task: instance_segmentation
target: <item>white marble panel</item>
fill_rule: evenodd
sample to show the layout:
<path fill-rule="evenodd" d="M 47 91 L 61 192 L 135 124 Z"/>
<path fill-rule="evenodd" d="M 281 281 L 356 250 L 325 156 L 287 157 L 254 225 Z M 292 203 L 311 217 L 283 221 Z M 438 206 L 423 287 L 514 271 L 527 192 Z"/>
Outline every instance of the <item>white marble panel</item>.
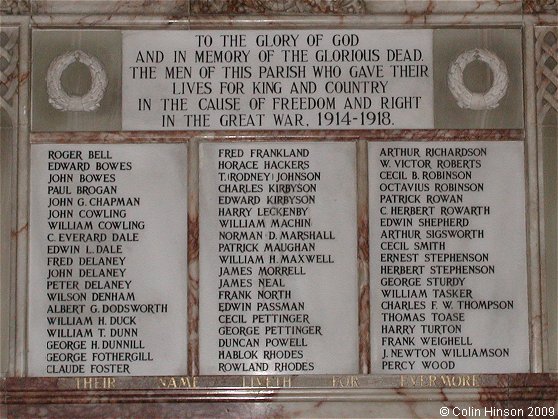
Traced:
<path fill-rule="evenodd" d="M 30 376 L 124 375 L 186 374 L 187 353 L 187 271 L 186 267 L 187 255 L 187 149 L 185 144 L 57 145 L 32 145 L 29 299 L 29 370 Z"/>
<path fill-rule="evenodd" d="M 513 373 L 529 371 L 529 342 L 526 245 L 524 152 L 523 142 L 412 142 L 390 143 L 369 143 L 370 263 L 371 307 L 371 347 L 372 371 L 376 373 Z"/>
<path fill-rule="evenodd" d="M 358 301 L 356 211 L 356 143 L 267 142 L 263 143 L 205 143 L 200 145 L 200 373 L 205 374 L 259 374 L 358 373 Z"/>
<path fill-rule="evenodd" d="M 322 129 L 362 129 L 433 128 L 432 30 L 319 30 L 170 31 L 123 31 L 123 130 Z"/>

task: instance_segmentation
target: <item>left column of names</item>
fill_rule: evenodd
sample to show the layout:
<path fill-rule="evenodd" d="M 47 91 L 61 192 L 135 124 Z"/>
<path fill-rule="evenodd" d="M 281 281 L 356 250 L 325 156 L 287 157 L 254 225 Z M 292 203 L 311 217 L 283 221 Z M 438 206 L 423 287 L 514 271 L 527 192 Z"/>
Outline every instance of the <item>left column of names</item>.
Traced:
<path fill-rule="evenodd" d="M 32 145 L 29 299 L 29 376 L 41 376 L 186 374 L 187 360 L 187 144 L 110 144 L 106 145 L 62 144 Z"/>

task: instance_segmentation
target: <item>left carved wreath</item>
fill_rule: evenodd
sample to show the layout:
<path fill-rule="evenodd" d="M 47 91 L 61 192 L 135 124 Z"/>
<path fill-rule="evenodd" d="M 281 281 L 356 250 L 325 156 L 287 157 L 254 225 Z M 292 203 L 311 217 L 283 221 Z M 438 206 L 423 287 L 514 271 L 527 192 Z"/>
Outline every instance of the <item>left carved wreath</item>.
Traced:
<path fill-rule="evenodd" d="M 62 111 L 83 111 L 87 112 L 97 110 L 103 97 L 108 83 L 106 72 L 101 63 L 94 57 L 80 50 L 75 50 L 56 57 L 51 63 L 48 70 L 46 79 L 49 102 L 53 107 Z M 79 62 L 87 66 L 90 72 L 91 78 L 91 86 L 88 92 L 81 96 L 77 96 L 69 95 L 64 89 L 61 82 L 61 77 L 66 68 L 74 62 Z"/>

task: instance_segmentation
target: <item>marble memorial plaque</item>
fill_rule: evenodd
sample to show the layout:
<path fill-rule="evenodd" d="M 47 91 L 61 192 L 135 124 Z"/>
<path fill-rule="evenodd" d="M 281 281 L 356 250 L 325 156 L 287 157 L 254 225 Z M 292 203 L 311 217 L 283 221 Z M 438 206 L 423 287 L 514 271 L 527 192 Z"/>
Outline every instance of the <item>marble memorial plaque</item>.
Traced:
<path fill-rule="evenodd" d="M 529 341 L 526 249 L 524 151 L 523 142 L 383 142 L 369 143 L 370 278 L 371 294 L 371 355 L 373 372 L 393 374 L 438 373 L 515 373 L 529 372 Z"/>
<path fill-rule="evenodd" d="M 29 375 L 34 376 L 92 376 L 185 374 L 187 354 L 187 321 L 186 317 L 187 285 L 187 175 L 186 144 L 57 145 L 32 145 L 29 288 Z"/>
<path fill-rule="evenodd" d="M 204 374 L 263 374 L 358 373 L 358 300 L 356 210 L 356 143 L 301 142 L 267 143 L 203 143 L 200 147 L 200 371 Z"/>
<path fill-rule="evenodd" d="M 432 30 L 327 30 L 159 31 L 123 31 L 123 130 L 208 130 L 269 129 L 366 129 L 433 128 L 433 85 Z"/>

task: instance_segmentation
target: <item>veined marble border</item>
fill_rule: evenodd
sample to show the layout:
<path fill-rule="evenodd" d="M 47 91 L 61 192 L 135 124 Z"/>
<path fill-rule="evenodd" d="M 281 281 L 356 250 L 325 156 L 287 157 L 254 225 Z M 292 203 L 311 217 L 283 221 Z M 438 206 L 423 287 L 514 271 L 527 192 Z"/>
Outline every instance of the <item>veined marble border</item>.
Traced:
<path fill-rule="evenodd" d="M 352 141 L 356 136 L 363 141 L 404 140 L 478 140 L 482 139 L 527 141 L 526 158 L 528 162 L 528 215 L 530 278 L 532 353 L 532 371 L 542 371 L 540 335 L 542 328 L 539 303 L 540 299 L 539 279 L 538 244 L 538 197 L 538 187 L 535 173 L 537 169 L 536 146 L 530 125 L 534 114 L 530 98 L 535 87 L 529 83 L 533 47 L 530 43 L 531 24 L 556 20 L 554 15 L 539 15 L 527 16 L 498 14 L 494 15 L 473 14 L 469 15 L 414 14 L 410 16 L 394 14 L 344 17 L 314 15 L 301 17 L 287 16 L 245 17 L 203 16 L 184 19 L 176 16 L 169 19 L 161 16 L 152 17 L 96 15 L 89 16 L 67 15 L 46 15 L 14 19 L 37 28 L 67 27 L 77 29 L 86 27 L 151 28 L 206 28 L 226 25 L 239 28 L 300 27 L 427 27 L 452 24 L 465 26 L 486 25 L 493 27 L 519 27 L 523 22 L 525 33 L 525 69 L 526 130 L 410 130 L 386 131 L 311 131 L 289 132 L 274 131 L 255 133 L 250 131 L 170 133 L 77 133 L 54 134 L 34 133 L 28 138 L 25 119 L 27 115 L 27 99 L 19 104 L 25 108 L 20 119 L 21 130 L 18 149 L 20 161 L 18 182 L 19 206 L 18 224 L 15 233 L 18 238 L 18 287 L 23 287 L 26 282 L 26 223 L 27 211 L 27 186 L 28 166 L 27 155 L 29 143 L 67 142 L 115 143 L 120 142 L 153 142 L 162 137 L 171 142 L 194 138 L 205 141 L 226 139 L 266 141 L 279 135 L 287 140 L 302 136 L 313 142 L 315 136 L 325 140 L 334 138 L 339 141 Z M 12 375 L 25 375 L 24 350 L 21 343 L 25 335 L 25 327 L 19 326 L 15 365 Z M 25 290 L 21 289 L 17 295 L 20 301 L 25 301 Z M 21 68 L 28 65 L 27 55 L 22 54 Z M 195 360 L 189 365 L 189 373 L 196 373 Z M 195 226 L 197 212 L 192 211 L 191 227 Z M 16 304 L 24 319 L 24 304 Z M 196 273 L 195 267 L 191 274 L 191 284 Z M 28 31 L 22 29 L 23 36 L 27 39 Z M 20 95 L 27 94 L 28 85 Z M 29 42 L 25 42 L 21 48 L 27 48 Z M 3 23 L 14 18 L 3 18 Z"/>
<path fill-rule="evenodd" d="M 59 28 L 72 29 L 89 28 L 120 28 L 124 29 L 137 28 L 149 29 L 153 28 L 178 29 L 206 29 L 227 26 L 238 28 L 309 28 L 334 28 L 339 27 L 356 29 L 363 28 L 372 28 L 376 29 L 398 27 L 405 28 L 409 27 L 428 28 L 432 25 L 485 25 L 512 28 L 522 27 L 523 17 L 519 14 L 461 14 L 417 15 L 409 16 L 391 13 L 379 15 L 350 15 L 338 16 L 324 15 L 286 16 L 278 15 L 274 16 L 266 15 L 249 16 L 243 15 L 234 16 L 218 15 L 206 15 L 182 17 L 172 17 L 161 15 L 136 15 L 132 16 L 93 14 L 86 15 L 60 14 L 48 15 L 44 14 L 31 16 L 31 25 L 36 29 Z M 557 16 L 547 15 L 533 15 L 539 19 L 555 20 Z"/>
<path fill-rule="evenodd" d="M 29 29 L 30 21 L 28 17 L 8 16 L 2 18 L 1 31 L 17 31 L 17 40 L 12 50 L 15 63 L 15 77 L 10 80 L 15 86 L 11 111 L 5 110 L 7 114 L 17 117 L 10 122 L 11 130 L 10 138 L 2 138 L 10 156 L 4 160 L 0 166 L 1 177 L 7 176 L 11 178 L 11 190 L 1 198 L 10 202 L 11 209 L 9 213 L 2 214 L 3 220 L 10 227 L 9 236 L 0 237 L 0 241 L 10 240 L 2 255 L 2 263 L 9 263 L 8 275 L 1 280 L 7 282 L 8 296 L 6 305 L 2 304 L 2 316 L 8 316 L 8 330 L 3 331 L 8 337 L 8 362 L 0 371 L 0 375 L 6 372 L 10 376 L 23 376 L 26 370 L 26 354 L 27 284 L 28 204 L 29 167 L 28 163 L 29 143 L 28 139 L 29 129 L 29 121 L 30 85 L 29 81 L 30 51 L 29 45 L 30 33 Z M 16 322 L 11 319 L 22 319 Z"/>
<path fill-rule="evenodd" d="M 456 2 L 434 1 L 437 7 L 427 12 L 423 1 L 392 2 L 366 1 L 366 7 L 378 5 L 379 9 L 370 9 L 369 15 L 335 17 L 322 15 L 237 17 L 205 16 L 185 18 L 190 12 L 182 8 L 172 14 L 166 8 L 180 1 L 152 2 L 145 10 L 160 16 L 140 16 L 139 1 L 118 2 L 122 7 L 114 12 L 115 2 L 106 0 L 72 2 L 77 9 L 64 8 L 65 1 L 28 1 L 2 0 L 0 13 L 5 14 L 7 4 L 14 8 L 11 13 L 31 14 L 31 18 L 2 16 L 2 26 L 16 26 L 20 29 L 19 48 L 20 87 L 18 93 L 18 129 L 13 144 L 16 154 L 11 166 L 1 169 L 18 175 L 13 194 L 18 203 L 11 215 L 13 256 L 11 301 L 15 301 L 13 315 L 19 319 L 10 330 L 10 378 L 0 378 L 0 416 L 27 417 L 49 416 L 54 417 L 101 416 L 152 417 L 163 416 L 182 417 L 209 415 L 216 417 L 346 416 L 363 417 L 438 416 L 440 407 L 501 408 L 535 406 L 558 406 L 558 374 L 540 374 L 544 369 L 543 350 L 544 320 L 540 304 L 544 289 L 539 258 L 544 239 L 541 235 L 543 216 L 539 203 L 543 198 L 540 180 L 542 175 L 540 138 L 537 134 L 535 95 L 535 25 L 558 25 L 557 17 L 550 8 L 529 9 L 530 15 L 521 15 L 521 1 L 484 1 L 476 12 L 443 11 L 442 2 L 455 7 Z M 190 151 L 194 150 L 199 141 L 267 141 L 279 135 L 287 141 L 296 139 L 352 141 L 357 137 L 360 157 L 367 141 L 401 140 L 506 140 L 525 141 L 527 176 L 527 213 L 531 350 L 531 369 L 535 374 L 480 376 L 480 386 L 473 388 L 423 387 L 401 386 L 401 376 L 362 375 L 342 377 L 349 385 L 356 376 L 360 387 L 334 388 L 324 384 L 333 377 L 304 376 L 292 378 L 293 388 L 257 386 L 242 387 L 242 377 L 200 377 L 200 383 L 212 379 L 214 384 L 198 388 L 160 387 L 156 378 L 163 378 L 170 384 L 169 377 L 118 377 L 119 389 L 77 389 L 75 379 L 40 378 L 16 378 L 25 375 L 26 294 L 27 272 L 28 144 L 76 142 L 83 143 L 157 142 L 190 142 Z M 524 74 L 525 130 L 453 130 L 351 131 L 251 132 L 247 131 L 170 133 L 138 132 L 110 133 L 28 133 L 28 106 L 29 27 L 40 28 L 64 27 L 77 29 L 87 27 L 199 29 L 219 26 L 250 27 L 427 27 L 454 24 L 468 27 L 478 25 L 522 27 L 524 31 Z M 197 271 L 196 260 L 197 184 L 197 154 L 191 152 L 189 166 L 189 230 L 193 239 L 189 247 L 190 296 L 194 297 Z M 189 374 L 196 374 L 195 337 L 189 341 Z M 196 317 L 189 312 L 190 329 L 196 329 Z M 475 1 L 458 2 L 464 8 L 479 3 Z M 418 9 L 398 10 L 402 3 Z M 358 179 L 367 175 L 360 165 Z M 359 260 L 366 261 L 365 257 L 359 248 Z M 198 301 L 190 301 L 193 311 Z"/>
<path fill-rule="evenodd" d="M 281 377 L 292 380 L 291 387 L 242 386 L 243 380 L 251 377 L 231 376 L 226 377 L 200 376 L 196 382 L 193 377 L 134 377 L 117 379 L 118 388 L 103 389 L 101 377 L 98 388 L 77 389 L 76 379 L 70 378 L 58 379 L 48 378 L 26 379 L 10 378 L 0 383 L 0 389 L 5 391 L 7 405 L 6 412 L 9 417 L 105 417 L 109 416 L 142 417 L 187 417 L 208 415 L 215 417 L 335 417 L 343 416 L 360 417 L 440 417 L 441 408 L 446 412 L 455 411 L 467 416 L 503 416 L 504 409 L 515 409 L 515 417 L 520 408 L 526 416 L 529 408 L 538 407 L 555 408 L 558 390 L 558 375 L 552 374 L 479 375 L 482 385 L 475 387 L 404 387 L 397 382 L 401 376 L 349 376 L 363 384 L 358 387 L 321 387 L 314 382 L 321 380 L 333 381 L 333 377 L 321 376 L 313 379 L 306 376 Z M 197 383 L 197 387 L 175 388 L 174 386 L 163 388 L 158 384 L 163 380 L 168 384 L 172 378 L 179 382 Z M 416 378 L 420 376 L 403 376 L 407 379 Z"/>
<path fill-rule="evenodd" d="M 530 81 L 536 94 L 536 101 L 528 101 L 527 105 L 536 109 L 534 118 L 536 122 L 531 128 L 537 138 L 538 179 L 538 200 L 540 204 L 538 208 L 540 232 L 541 276 L 541 295 L 545 295 L 548 288 L 547 282 L 551 281 L 554 273 L 548 271 L 545 259 L 546 252 L 545 225 L 549 214 L 545 214 L 544 199 L 545 172 L 543 150 L 543 144 L 545 140 L 543 133 L 543 122 L 548 113 L 558 114 L 558 90 L 554 90 L 554 95 L 550 94 L 549 87 L 558 85 L 558 78 L 546 65 L 547 60 L 555 58 L 555 52 L 558 48 L 558 40 L 553 44 L 548 43 L 545 39 L 549 34 L 553 34 L 555 40 L 558 35 L 558 18 L 554 18 L 554 25 L 536 19 L 534 26 L 530 28 L 528 35 L 530 39 L 530 47 L 534 49 L 533 53 L 535 57 L 529 69 L 530 73 Z M 546 367 L 551 363 L 549 359 L 549 347 L 548 334 L 543 334 L 542 348 L 544 370 L 550 370 Z M 550 318 L 550 309 L 545 301 L 541 298 L 542 314 L 542 328 L 548 327 L 553 324 Z"/>
<path fill-rule="evenodd" d="M 558 387 L 558 374 L 522 374 L 395 374 L 385 375 L 379 374 L 367 375 L 359 374 L 349 375 L 319 374 L 299 375 L 228 375 L 218 376 L 214 375 L 119 377 L 66 377 L 62 378 L 40 377 L 27 378 L 11 377 L 5 379 L 4 383 L 6 391 L 19 392 L 37 392 L 55 390 L 68 392 L 74 391 L 76 395 L 93 391 L 105 392 L 110 394 L 132 390 L 150 389 L 170 393 L 182 390 L 186 392 L 219 391 L 223 394 L 231 393 L 231 397 L 241 397 L 240 390 L 250 392 L 257 390 L 276 391 L 281 390 L 290 391 L 295 395 L 302 389 L 311 390 L 315 393 L 336 391 L 340 394 L 357 390 L 363 396 L 376 390 L 387 390 L 402 389 L 410 391 L 429 389 L 438 389 L 468 392 L 472 389 L 488 388 L 495 389 L 530 387 L 534 389 L 545 387 Z"/>
<path fill-rule="evenodd" d="M 389 0 L 353 0 L 349 1 L 333 0 L 310 1 L 306 0 L 186 0 L 160 0 L 148 2 L 141 0 L 120 1 L 116 0 L 81 0 L 77 2 L 69 0 L 2 0 L 0 10 L 6 14 L 32 15 L 37 14 L 84 14 L 99 13 L 115 15 L 154 14 L 165 14 L 177 17 L 203 13 L 228 13 L 237 14 L 264 13 L 287 14 L 340 14 L 378 14 L 395 13 L 408 15 L 458 13 L 476 14 L 511 13 L 538 13 L 542 11 L 552 10 L 556 0 L 462 0 L 458 2 L 447 0 Z"/>
<path fill-rule="evenodd" d="M 104 133 L 100 132 L 35 132 L 30 134 L 30 144 L 59 143 L 88 143 L 111 144 L 124 143 L 183 142 L 195 138 L 205 141 L 298 141 L 353 141 L 358 139 L 372 141 L 511 141 L 525 141 L 524 129 L 472 129 L 458 130 L 436 129 L 419 129 L 417 130 L 315 130 L 263 131 L 164 131 L 128 131 Z"/>

